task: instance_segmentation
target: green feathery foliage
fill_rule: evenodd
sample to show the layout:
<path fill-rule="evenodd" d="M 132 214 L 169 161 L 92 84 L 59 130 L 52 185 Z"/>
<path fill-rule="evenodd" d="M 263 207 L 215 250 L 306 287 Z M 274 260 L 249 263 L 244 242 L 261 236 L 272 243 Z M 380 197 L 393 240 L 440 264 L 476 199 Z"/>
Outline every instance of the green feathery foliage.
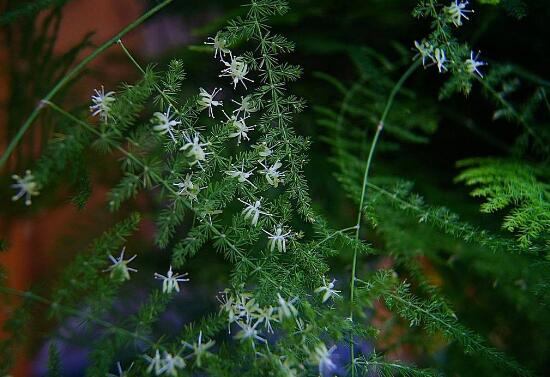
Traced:
<path fill-rule="evenodd" d="M 94 121 L 80 107 L 68 110 L 50 99 L 42 101 L 43 111 L 56 123 L 56 133 L 30 173 L 15 177 L 18 195 L 28 202 L 42 190 L 54 190 L 63 178 L 73 186 L 75 205 L 84 207 L 92 191 L 90 159 L 118 160 L 119 175 L 110 174 L 107 207 L 125 218 L 98 237 L 87 251 L 79 252 L 63 270 L 49 298 L 0 287 L 1 293 L 24 298 L 5 325 L 11 337 L 0 345 L 7 366 L 1 372 L 9 373 L 15 348 L 22 340 L 30 303 L 46 305 L 57 322 L 76 318 L 92 341 L 87 376 L 104 376 L 118 368 L 119 375 L 306 376 L 335 374 L 337 348 L 351 355 L 341 375 L 434 376 L 446 367 L 430 355 L 417 366 L 395 360 L 390 344 L 380 354 L 361 346 L 377 344 L 386 329 L 376 325 L 376 311 L 389 309 L 390 322 L 402 331 L 400 342 L 428 337 L 445 339 L 449 356 L 489 365 L 480 369 L 484 375 L 531 375 L 530 371 L 485 338 L 488 328 L 471 326 L 472 319 L 458 311 L 470 297 L 443 284 L 434 284 L 422 261 L 452 277 L 463 273 L 461 285 L 491 282 L 495 300 L 514 305 L 519 318 L 543 325 L 548 296 L 548 263 L 540 259 L 548 245 L 549 208 L 545 146 L 546 135 L 538 121 L 546 96 L 541 80 L 530 78 L 537 89 L 520 107 L 508 100 L 517 70 L 497 67 L 483 79 L 481 69 L 485 64 L 454 34 L 470 13 L 466 2 L 419 1 L 412 15 L 430 22 L 430 35 L 415 44 L 418 54 L 413 60 L 402 47 L 396 48 L 398 56 L 392 60 L 367 47 L 347 50 L 359 76 L 351 86 L 332 74 L 315 73 L 342 97 L 339 105 L 314 104 L 324 143 L 330 147 L 337 180 L 357 210 L 357 220 L 343 229 L 314 206 L 304 172 L 310 155 L 311 140 L 295 131 L 296 118 L 306 109 L 305 101 L 292 93 L 293 83 L 302 77 L 302 67 L 286 62 L 284 56 L 294 51 L 295 44 L 269 26 L 289 11 L 284 0 L 253 0 L 206 42 L 221 73 L 216 80 L 222 88 L 183 90 L 185 81 L 195 75 L 192 69 L 185 71 L 183 59 L 172 59 L 163 69 L 156 65 L 142 66 L 120 39 L 117 44 L 142 77 L 134 84 L 124 83 L 115 91 L 95 90 L 90 108 Z M 412 145 L 427 146 L 442 117 L 439 103 L 408 87 L 408 80 L 422 66 L 435 65 L 439 73 L 449 73 L 440 91 L 441 100 L 457 92 L 472 93 L 474 82 L 498 105 L 494 116 L 523 126 L 508 158 L 463 159 L 457 181 L 478 186 L 472 194 L 487 199 L 481 210 L 489 213 L 513 207 L 502 227 L 519 235 L 517 242 L 504 233 L 483 226 L 449 208 L 430 203 L 384 161 L 376 161 L 376 151 L 394 156 Z M 219 256 L 225 270 L 215 281 L 225 287 L 218 295 L 219 308 L 191 314 L 180 331 L 161 328 L 171 307 L 185 307 L 179 287 L 201 276 L 179 272 L 198 263 L 201 271 Z M 150 218 L 155 230 L 153 246 L 163 257 L 155 257 L 164 272 L 152 274 L 145 299 L 131 296 L 135 276 L 144 276 L 143 268 L 134 269 L 133 258 L 124 254 L 128 238 L 137 231 L 142 217 Z M 334 264 L 351 262 L 349 291 L 336 283 Z M 50 343 L 50 375 L 61 374 L 56 343 Z M 521 17 L 521 1 L 492 1 Z M 127 210 L 137 206 L 138 199 L 154 208 L 152 216 Z M 134 309 L 119 310 L 113 306 L 116 299 L 137 301 Z M 530 165 L 522 161 L 533 155 Z"/>
<path fill-rule="evenodd" d="M 540 180 L 548 177 L 547 169 L 534 167 L 518 161 L 509 161 L 489 158 L 479 159 L 460 160 L 457 165 L 465 170 L 455 179 L 470 186 L 480 186 L 470 193 L 476 197 L 487 199 L 481 207 L 481 212 L 492 213 L 510 207 L 514 207 L 504 219 L 502 227 L 511 232 L 517 232 L 520 247 L 527 249 L 535 243 L 548 246 L 550 233 L 550 186 Z"/>

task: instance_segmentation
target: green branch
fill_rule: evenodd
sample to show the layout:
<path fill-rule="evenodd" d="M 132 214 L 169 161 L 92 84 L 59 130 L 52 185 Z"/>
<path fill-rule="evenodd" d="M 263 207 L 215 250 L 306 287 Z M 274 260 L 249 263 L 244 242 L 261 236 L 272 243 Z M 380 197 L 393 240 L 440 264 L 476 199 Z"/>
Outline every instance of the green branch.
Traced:
<path fill-rule="evenodd" d="M 165 0 L 128 25 L 117 34 L 100 46 L 84 59 L 74 68 L 68 73 L 52 88 L 35 108 L 9 144 L 4 153 L 0 159 L 0 169 L 6 164 L 9 158 L 24 135 L 38 116 L 43 107 L 43 103 L 50 100 L 64 87 L 73 79 L 93 60 L 128 33 L 172 2 L 174 0 Z"/>

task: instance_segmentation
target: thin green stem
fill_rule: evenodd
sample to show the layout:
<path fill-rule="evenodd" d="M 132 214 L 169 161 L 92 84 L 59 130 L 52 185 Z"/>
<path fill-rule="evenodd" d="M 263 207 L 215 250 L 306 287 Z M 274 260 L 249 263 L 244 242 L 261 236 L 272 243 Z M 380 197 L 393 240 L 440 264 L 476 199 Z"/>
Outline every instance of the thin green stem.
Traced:
<path fill-rule="evenodd" d="M 120 46 L 129 59 L 142 74 L 146 73 L 144 69 L 126 47 L 122 41 L 122 40 L 116 41 Z M 154 87 L 157 91 L 169 105 L 173 108 L 177 115 L 183 117 L 184 115 L 180 112 L 178 108 L 166 94 L 157 84 L 154 84 Z"/>
<path fill-rule="evenodd" d="M 38 116 L 43 107 L 43 103 L 50 100 L 64 87 L 80 73 L 87 65 L 124 36 L 131 31 L 172 2 L 174 0 L 165 0 L 148 11 L 121 30 L 121 31 L 96 49 L 84 59 L 58 82 L 46 95 L 43 99 L 35 108 L 21 127 L 15 136 L 11 141 L 0 159 L 0 169 L 6 164 L 9 158 L 24 135 Z"/>
<path fill-rule="evenodd" d="M 364 171 L 363 177 L 361 198 L 357 216 L 355 239 L 359 240 L 362 217 L 368 179 L 375 150 L 381 133 L 390 110 L 394 102 L 396 95 L 402 87 L 404 83 L 421 64 L 421 60 L 416 60 L 407 70 L 398 81 L 393 88 L 386 103 L 383 113 L 377 126 L 376 132 L 373 138 Z M 350 313 L 349 320 L 353 323 L 355 296 L 355 286 L 357 259 L 357 248 L 354 248 L 353 254 L 350 287 Z M 356 376 L 355 365 L 355 353 L 353 336 L 350 336 L 351 373 L 352 377 Z"/>
<path fill-rule="evenodd" d="M 121 47 L 124 52 L 130 60 L 142 74 L 145 74 L 145 71 L 133 56 L 125 46 L 121 39 L 120 38 L 117 42 Z"/>

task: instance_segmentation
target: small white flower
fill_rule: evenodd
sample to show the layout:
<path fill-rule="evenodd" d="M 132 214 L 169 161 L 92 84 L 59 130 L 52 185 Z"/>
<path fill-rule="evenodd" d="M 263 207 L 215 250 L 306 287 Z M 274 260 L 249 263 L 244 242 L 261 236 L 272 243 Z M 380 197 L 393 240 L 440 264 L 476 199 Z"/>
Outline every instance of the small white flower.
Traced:
<path fill-rule="evenodd" d="M 264 230 L 264 231 L 269 237 L 268 246 L 270 247 L 270 251 L 273 252 L 276 246 L 279 252 L 286 252 L 286 241 L 287 237 L 291 234 L 291 230 L 286 233 L 285 234 L 282 226 L 277 226 L 275 229 L 273 234 L 268 232 Z"/>
<path fill-rule="evenodd" d="M 228 120 L 227 125 L 235 131 L 228 135 L 233 138 L 236 137 L 237 139 L 237 143 L 240 144 L 242 139 L 249 140 L 248 133 L 249 132 L 254 129 L 255 126 L 247 126 L 245 122 L 247 118 L 243 118 L 239 119 L 234 115 L 230 117 L 224 112 Z"/>
<path fill-rule="evenodd" d="M 336 345 L 334 345 L 329 349 L 327 349 L 325 344 L 321 343 L 314 350 L 310 357 L 313 363 L 318 365 L 319 371 L 319 376 L 325 376 L 326 373 L 330 373 L 337 367 L 331 359 L 332 354 L 336 349 Z"/>
<path fill-rule="evenodd" d="M 281 321 L 286 318 L 290 318 L 295 317 L 298 315 L 298 311 L 294 305 L 294 303 L 299 299 L 296 297 L 288 301 L 282 298 L 282 297 L 278 292 L 277 294 L 279 306 L 278 309 L 279 318 Z"/>
<path fill-rule="evenodd" d="M 199 134 L 196 132 L 192 139 L 188 134 L 184 134 L 184 139 L 186 143 L 179 149 L 183 151 L 188 150 L 187 157 L 192 157 L 193 161 L 189 164 L 192 166 L 198 164 L 202 168 L 201 161 L 205 161 L 207 155 L 212 154 L 204 152 L 204 148 L 211 143 L 201 143 L 200 141 Z"/>
<path fill-rule="evenodd" d="M 178 187 L 179 190 L 178 193 L 180 195 L 186 196 L 189 200 L 191 202 L 198 200 L 198 195 L 204 187 L 200 187 L 191 181 L 192 177 L 192 174 L 187 174 L 183 182 L 174 183 L 173 185 Z"/>
<path fill-rule="evenodd" d="M 100 120 L 104 122 L 108 120 L 109 113 L 111 109 L 111 104 L 115 101 L 114 94 L 116 94 L 112 91 L 105 93 L 103 85 L 101 88 L 101 92 L 94 88 L 95 95 L 91 96 L 93 104 L 90 108 L 93 116 L 99 115 Z"/>
<path fill-rule="evenodd" d="M 482 66 L 487 65 L 487 63 L 479 60 L 478 59 L 481 52 L 477 52 L 479 53 L 474 57 L 474 55 L 473 51 L 471 51 L 470 58 L 465 61 L 466 71 L 471 74 L 477 73 L 481 78 L 483 78 L 483 74 L 479 71 L 478 67 Z"/>
<path fill-rule="evenodd" d="M 158 376 L 162 373 L 162 367 L 163 365 L 158 348 L 155 353 L 154 357 L 150 357 L 149 355 L 145 355 L 143 356 L 145 359 L 149 364 L 146 370 L 147 373 L 150 373 L 154 371 L 155 375 Z"/>
<path fill-rule="evenodd" d="M 255 324 L 251 327 L 255 329 L 259 325 L 263 323 L 268 333 L 273 333 L 272 322 L 278 322 L 277 315 L 277 308 L 272 307 L 272 306 L 261 308 L 250 293 L 242 293 L 236 296 L 230 294 L 230 290 L 226 289 L 218 295 L 218 301 L 221 303 L 221 312 L 228 312 L 229 332 L 231 323 L 239 321 L 250 326 L 254 320 Z"/>
<path fill-rule="evenodd" d="M 261 158 L 260 161 L 272 155 L 273 153 L 273 148 L 279 144 L 280 143 L 276 143 L 276 144 L 270 147 L 269 147 L 266 142 L 261 142 L 261 143 L 253 145 L 252 144 L 252 148 L 256 150 L 258 154 Z"/>
<path fill-rule="evenodd" d="M 244 161 L 243 159 L 240 170 L 234 167 L 232 168 L 234 169 L 224 172 L 232 178 L 236 178 L 240 184 L 245 182 L 249 183 L 252 187 L 256 187 L 249 179 L 253 174 L 255 168 L 249 171 L 245 171 L 244 166 Z"/>
<path fill-rule="evenodd" d="M 223 55 L 228 54 L 231 56 L 231 52 L 227 47 L 227 43 L 225 39 L 221 37 L 219 32 L 213 38 L 208 36 L 208 40 L 212 41 L 210 42 L 203 42 L 207 45 L 212 45 L 214 49 L 214 57 L 215 59 L 219 53 L 220 59 L 223 59 Z"/>
<path fill-rule="evenodd" d="M 12 178 L 17 182 L 11 185 L 11 187 L 19 191 L 11 198 L 13 202 L 25 196 L 25 205 L 30 206 L 32 203 L 32 196 L 38 196 L 40 187 L 38 183 L 34 180 L 34 176 L 32 174 L 30 170 L 26 170 L 24 178 L 18 175 L 12 175 Z"/>
<path fill-rule="evenodd" d="M 202 207 L 201 211 L 198 213 L 200 217 L 206 220 L 210 224 L 212 224 L 212 216 L 215 216 L 223 213 L 223 210 L 217 209 L 215 208 L 216 204 L 217 203 L 211 202 L 206 202 Z"/>
<path fill-rule="evenodd" d="M 263 323 L 265 328 L 269 334 L 274 332 L 272 326 L 271 321 L 279 322 L 276 316 L 277 312 L 275 307 L 269 306 L 270 307 L 261 308 L 255 313 L 253 315 L 257 322 L 258 323 Z"/>
<path fill-rule="evenodd" d="M 174 377 L 178 377 L 178 369 L 185 368 L 186 364 L 183 358 L 178 355 L 173 356 L 173 355 L 165 351 L 163 357 L 161 361 L 162 366 L 159 371 L 161 375 L 162 374 L 166 373 L 166 374 Z"/>
<path fill-rule="evenodd" d="M 137 272 L 137 270 L 132 268 L 128 267 L 128 264 L 134 260 L 138 256 L 136 255 L 132 256 L 129 260 L 124 260 L 125 247 L 124 246 L 118 258 L 114 258 L 110 253 L 109 258 L 113 264 L 107 268 L 104 272 L 110 272 L 110 278 L 120 281 L 130 280 L 129 272 Z"/>
<path fill-rule="evenodd" d="M 170 266 L 166 276 L 158 273 L 154 273 L 154 278 L 156 279 L 163 280 L 162 291 L 169 294 L 174 291 L 178 292 L 180 291 L 179 286 L 179 282 L 187 282 L 191 280 L 184 277 L 188 276 L 188 273 L 180 274 L 172 272 L 172 266 Z"/>
<path fill-rule="evenodd" d="M 426 59 L 429 58 L 430 60 L 434 60 L 433 54 L 433 50 L 434 50 L 433 46 L 425 40 L 421 42 L 414 41 L 414 44 L 418 52 L 415 56 L 414 59 L 421 57 L 423 66 L 425 66 Z"/>
<path fill-rule="evenodd" d="M 192 344 L 182 341 L 183 345 L 193 350 L 192 354 L 188 356 L 195 356 L 195 364 L 200 368 L 202 365 L 202 358 L 203 358 L 210 354 L 209 349 L 214 346 L 215 342 L 214 340 L 210 340 L 203 344 L 202 341 L 202 331 L 199 332 L 198 342 Z"/>
<path fill-rule="evenodd" d="M 240 199 L 237 199 L 247 207 L 243 210 L 243 212 L 245 219 L 246 220 L 251 219 L 251 225 L 256 226 L 258 222 L 260 214 L 261 214 L 269 216 L 271 215 L 267 213 L 260 210 L 261 206 L 261 198 L 258 200 L 253 204 L 248 203 Z"/>
<path fill-rule="evenodd" d="M 237 323 L 242 330 L 237 333 L 238 334 L 234 337 L 242 342 L 250 338 L 254 349 L 254 340 L 260 341 L 267 344 L 267 340 L 259 336 L 259 332 L 256 328 L 260 322 L 256 322 L 253 326 L 247 323 L 243 323 L 239 321 Z"/>
<path fill-rule="evenodd" d="M 465 15 L 468 13 L 472 13 L 475 11 L 471 10 L 465 9 L 468 4 L 468 1 L 462 1 L 456 0 L 452 1 L 450 5 L 444 8 L 445 13 L 449 18 L 452 23 L 457 27 L 462 26 L 462 18 L 469 20 L 469 18 Z"/>
<path fill-rule="evenodd" d="M 323 293 L 322 302 L 324 303 L 330 298 L 333 296 L 338 297 L 340 297 L 339 293 L 342 291 L 336 290 L 334 289 L 335 285 L 336 279 L 334 279 L 330 282 L 327 285 L 327 283 L 324 276 L 323 279 L 323 286 L 320 287 L 314 290 L 315 293 Z"/>
<path fill-rule="evenodd" d="M 234 89 L 236 89 L 237 82 L 241 82 L 246 90 L 247 88 L 245 82 L 245 80 L 252 82 L 254 81 L 246 77 L 249 72 L 248 65 L 242 57 L 236 57 L 230 56 L 231 60 L 230 62 L 226 62 L 222 57 L 222 61 L 227 68 L 223 69 L 219 77 L 230 77 L 234 85 Z"/>
<path fill-rule="evenodd" d="M 261 309 L 251 294 L 247 293 L 243 293 L 238 295 L 235 301 L 235 311 L 237 315 L 237 319 L 245 319 L 246 323 L 251 323 L 252 318 L 255 313 Z"/>
<path fill-rule="evenodd" d="M 219 88 L 215 88 L 211 95 L 205 90 L 201 87 L 199 90 L 200 91 L 199 96 L 200 97 L 197 101 L 198 105 L 201 107 L 201 111 L 208 108 L 208 113 L 210 117 L 214 118 L 213 107 L 218 106 L 222 106 L 224 102 L 213 99 L 223 89 Z"/>
<path fill-rule="evenodd" d="M 448 70 L 447 69 L 444 64 L 447 62 L 446 55 L 444 50 L 439 48 L 436 48 L 434 52 L 434 62 L 437 66 L 439 72 L 441 73 Z"/>
<path fill-rule="evenodd" d="M 152 129 L 162 135 L 168 133 L 172 140 L 176 142 L 174 131 L 174 127 L 180 125 L 181 122 L 173 119 L 173 114 L 170 114 L 171 107 L 170 105 L 165 113 L 158 112 L 154 112 L 152 121 L 155 125 Z"/>
<path fill-rule="evenodd" d="M 236 101 L 232 99 L 233 100 L 231 101 L 240 106 L 232 112 L 237 114 L 235 116 L 239 116 L 242 111 L 245 117 L 246 116 L 247 116 L 251 113 L 258 111 L 258 109 L 255 105 L 253 101 L 252 96 L 248 95 L 247 96 L 241 97 L 241 102 Z"/>
<path fill-rule="evenodd" d="M 265 175 L 266 179 L 270 185 L 275 186 L 273 187 L 278 187 L 279 182 L 283 182 L 282 178 L 286 175 L 284 173 L 279 171 L 279 169 L 282 165 L 282 163 L 278 161 L 277 160 L 274 164 L 268 167 L 261 162 L 260 163 L 264 169 L 264 170 L 260 171 L 260 173 Z"/>
<path fill-rule="evenodd" d="M 132 363 L 128 369 L 129 370 L 125 371 L 123 369 L 120 362 L 117 362 L 117 369 L 118 373 L 117 375 L 109 373 L 108 372 L 107 377 L 125 377 L 127 376 L 127 372 L 129 372 L 132 367 L 134 364 Z"/>
<path fill-rule="evenodd" d="M 226 288 L 224 291 L 220 291 L 218 296 L 216 297 L 218 301 L 220 304 L 220 311 L 232 311 L 235 304 L 235 300 L 229 289 Z"/>

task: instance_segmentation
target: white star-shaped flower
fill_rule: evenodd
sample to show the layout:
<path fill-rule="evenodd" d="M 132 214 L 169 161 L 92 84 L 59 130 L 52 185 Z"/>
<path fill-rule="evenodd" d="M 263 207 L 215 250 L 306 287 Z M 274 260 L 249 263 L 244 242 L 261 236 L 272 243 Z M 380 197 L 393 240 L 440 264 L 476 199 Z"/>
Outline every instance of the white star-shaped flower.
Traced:
<path fill-rule="evenodd" d="M 179 191 L 178 192 L 179 195 L 182 195 L 188 198 L 190 202 L 197 201 L 198 199 L 198 195 L 204 187 L 200 187 L 192 182 L 192 174 L 187 174 L 183 182 L 173 183 L 173 185 L 178 187 Z"/>
<path fill-rule="evenodd" d="M 335 285 L 336 279 L 334 279 L 330 282 L 327 285 L 327 282 L 323 276 L 323 286 L 320 287 L 314 290 L 315 293 L 322 293 L 323 295 L 322 300 L 323 304 L 325 302 L 330 298 L 334 296 L 336 297 L 340 297 L 339 293 L 342 291 L 336 290 L 334 289 Z"/>
<path fill-rule="evenodd" d="M 245 182 L 249 183 L 252 187 L 256 187 L 249 179 L 253 174 L 255 168 L 249 171 L 245 171 L 244 166 L 244 159 L 239 170 L 235 167 L 231 170 L 224 172 L 232 178 L 236 178 L 240 184 Z"/>
<path fill-rule="evenodd" d="M 93 105 L 89 107 L 93 116 L 99 115 L 100 121 L 107 122 L 111 108 L 111 104 L 115 101 L 114 94 L 116 94 L 112 91 L 105 93 L 103 85 L 101 87 L 101 91 L 94 89 L 95 94 L 91 96 Z"/>
<path fill-rule="evenodd" d="M 260 324 L 257 322 L 253 325 L 245 323 L 238 321 L 237 323 L 242 330 L 237 333 L 238 334 L 234 337 L 242 342 L 248 339 L 251 339 L 253 348 L 255 348 L 254 343 L 254 339 L 264 343 L 267 343 L 267 340 L 259 335 L 259 331 L 255 328 Z"/>
<path fill-rule="evenodd" d="M 278 187 L 279 183 L 284 181 L 282 179 L 285 175 L 284 173 L 279 171 L 282 165 L 281 161 L 276 161 L 274 164 L 268 167 L 261 162 L 260 163 L 264 169 L 259 172 L 265 175 L 267 182 L 274 187 Z"/>
<path fill-rule="evenodd" d="M 252 98 L 252 96 L 248 95 L 247 96 L 241 97 L 241 102 L 236 101 L 232 99 L 233 100 L 231 101 L 240 106 L 232 112 L 237 114 L 235 116 L 239 116 L 241 112 L 243 113 L 245 117 L 249 115 L 251 113 L 258 111 L 258 109 L 255 104 Z"/>
<path fill-rule="evenodd" d="M 241 82 L 246 89 L 247 89 L 245 81 L 253 82 L 253 80 L 245 76 L 249 73 L 248 65 L 242 57 L 238 57 L 230 56 L 230 62 L 226 62 L 223 58 L 221 60 L 226 67 L 219 76 L 222 77 L 230 77 L 233 83 L 235 90 L 237 83 Z"/>
<path fill-rule="evenodd" d="M 263 159 L 272 155 L 273 154 L 273 150 L 271 149 L 275 147 L 276 146 L 269 147 L 266 142 L 261 142 L 263 143 L 256 144 L 252 146 L 257 152 L 259 156 Z"/>
<path fill-rule="evenodd" d="M 285 233 L 282 226 L 276 226 L 273 233 L 268 232 L 264 230 L 264 231 L 269 237 L 268 246 L 270 247 L 270 251 L 273 252 L 276 246 L 279 252 L 286 252 L 286 243 L 287 237 L 291 234 L 291 230 Z"/>
<path fill-rule="evenodd" d="M 198 164 L 202 168 L 201 161 L 205 161 L 207 155 L 212 154 L 204 152 L 206 151 L 203 149 L 211 143 L 201 143 L 200 138 L 198 133 L 195 133 L 192 139 L 188 134 L 184 134 L 184 140 L 186 143 L 179 149 L 183 151 L 188 150 L 187 157 L 192 157 L 193 161 L 189 164 L 192 166 Z"/>
<path fill-rule="evenodd" d="M 191 280 L 184 277 L 188 276 L 188 273 L 180 274 L 172 272 L 172 266 L 170 266 L 166 276 L 155 272 L 154 277 L 156 279 L 163 280 L 162 289 L 163 293 L 172 293 L 175 289 L 176 293 L 180 291 L 179 284 L 181 282 L 187 282 Z"/>
<path fill-rule="evenodd" d="M 124 255 L 126 247 L 123 247 L 120 254 L 118 258 L 114 258 L 110 253 L 109 258 L 113 264 L 103 271 L 106 272 L 110 272 L 110 278 L 120 281 L 130 280 L 129 272 L 137 272 L 138 270 L 128 267 L 128 264 L 134 260 L 138 256 L 136 255 L 132 256 L 129 260 L 124 260 Z"/>
<path fill-rule="evenodd" d="M 324 376 L 327 374 L 332 372 L 336 367 L 335 363 L 331 359 L 332 354 L 337 349 L 336 345 L 333 345 L 329 350 L 324 343 L 320 343 L 314 350 L 310 357 L 313 363 L 318 365 L 319 371 L 319 376 Z"/>
<path fill-rule="evenodd" d="M 222 101 L 215 100 L 214 97 L 223 89 L 219 88 L 214 88 L 214 90 L 211 94 L 207 92 L 202 87 L 198 89 L 200 90 L 199 97 L 197 101 L 198 105 L 203 109 L 201 110 L 208 109 L 208 113 L 210 117 L 214 118 L 213 107 L 220 106 L 224 105 Z"/>
<path fill-rule="evenodd" d="M 214 346 L 215 342 L 214 340 L 210 340 L 206 343 L 202 343 L 202 331 L 199 331 L 198 342 L 192 344 L 182 341 L 182 344 L 186 347 L 192 349 L 193 351 L 191 355 L 188 355 L 195 357 L 195 362 L 199 369 L 202 365 L 202 359 L 210 354 L 209 349 Z"/>
<path fill-rule="evenodd" d="M 212 45 L 214 49 L 214 57 L 215 59 L 219 53 L 220 60 L 221 59 L 223 59 L 223 55 L 228 54 L 231 56 L 231 51 L 227 48 L 227 44 L 226 40 L 222 37 L 221 37 L 219 32 L 214 36 L 216 37 L 208 37 L 209 42 L 203 42 L 207 45 Z"/>
<path fill-rule="evenodd" d="M 478 67 L 482 66 L 487 65 L 487 63 L 479 60 L 478 59 L 481 52 L 477 52 L 479 53 L 474 57 L 474 53 L 475 52 L 471 51 L 470 58 L 465 61 L 466 71 L 471 74 L 477 73 L 481 78 L 483 78 L 483 74 L 479 71 Z"/>
<path fill-rule="evenodd" d="M 170 115 L 171 107 L 170 105 L 165 113 L 155 112 L 153 115 L 152 123 L 154 123 L 153 130 L 157 132 L 162 135 L 168 133 L 173 142 L 176 142 L 175 136 L 175 132 L 174 127 L 175 127 L 181 124 L 181 121 L 173 119 L 173 114 Z"/>
<path fill-rule="evenodd" d="M 465 15 L 468 13 L 472 13 L 475 11 L 466 9 L 467 4 L 468 6 L 468 1 L 453 0 L 450 5 L 444 8 L 445 13 L 449 18 L 452 23 L 457 27 L 462 26 L 462 18 L 469 20 L 469 18 Z"/>
<path fill-rule="evenodd" d="M 154 356 L 150 357 L 149 355 L 145 355 L 143 356 L 145 359 L 149 364 L 146 370 L 147 374 L 148 373 L 154 372 L 156 376 L 159 376 L 162 372 L 163 363 L 158 349 L 157 349 Z"/>
<path fill-rule="evenodd" d="M 434 62 L 437 66 L 439 72 L 441 73 L 448 70 L 445 64 L 447 62 L 446 55 L 444 50 L 440 48 L 436 48 L 434 52 Z"/>
<path fill-rule="evenodd" d="M 13 202 L 25 196 L 25 205 L 30 206 L 32 203 L 32 196 L 36 196 L 40 194 L 39 193 L 40 186 L 35 180 L 33 175 L 30 170 L 26 170 L 24 178 L 18 175 L 12 175 L 12 178 L 17 182 L 11 185 L 11 187 L 19 191 L 11 198 Z"/>
<path fill-rule="evenodd" d="M 287 301 L 278 293 L 277 292 L 278 301 L 279 307 L 278 305 L 278 310 L 279 318 L 281 321 L 286 318 L 290 318 L 295 317 L 298 315 L 298 311 L 294 305 L 294 304 L 298 299 L 298 297 L 294 297 L 294 298 L 288 301 Z"/>
<path fill-rule="evenodd" d="M 186 364 L 184 359 L 178 355 L 173 355 L 165 351 L 163 357 L 161 361 L 162 366 L 160 369 L 160 374 L 166 374 L 174 377 L 178 377 L 178 369 L 185 368 Z"/>
<path fill-rule="evenodd" d="M 258 222 L 260 214 L 270 216 L 270 214 L 260 210 L 261 206 L 261 197 L 258 201 L 257 199 L 254 204 L 248 203 L 239 198 L 238 200 L 246 206 L 244 210 L 243 211 L 244 216 L 246 220 L 251 219 L 251 225 L 256 226 Z"/>
<path fill-rule="evenodd" d="M 245 122 L 248 117 L 244 117 L 239 119 L 235 115 L 229 116 L 224 112 L 227 119 L 226 125 L 234 131 L 228 135 L 232 138 L 237 138 L 237 143 L 240 144 L 242 139 L 249 140 L 248 133 L 256 127 L 254 126 L 247 126 Z"/>
<path fill-rule="evenodd" d="M 423 66 L 425 66 L 426 60 L 428 57 L 430 60 L 434 60 L 433 54 L 433 50 L 434 50 L 433 46 L 425 40 L 424 40 L 420 42 L 414 41 L 414 44 L 418 52 L 415 56 L 414 59 L 421 57 Z"/>
<path fill-rule="evenodd" d="M 254 319 L 256 319 L 257 323 L 263 323 L 265 328 L 269 334 L 274 332 L 272 326 L 271 321 L 278 322 L 277 315 L 277 309 L 271 306 L 263 308 L 259 308 L 253 315 Z"/>

